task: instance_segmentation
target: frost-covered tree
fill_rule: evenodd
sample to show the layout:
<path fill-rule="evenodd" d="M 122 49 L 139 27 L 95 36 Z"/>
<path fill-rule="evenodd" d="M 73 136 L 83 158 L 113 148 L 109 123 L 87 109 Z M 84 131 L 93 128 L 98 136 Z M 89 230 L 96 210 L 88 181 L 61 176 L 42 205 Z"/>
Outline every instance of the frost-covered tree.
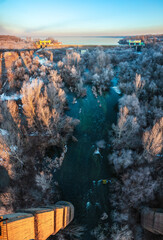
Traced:
<path fill-rule="evenodd" d="M 50 185 L 52 177 L 51 175 L 46 175 L 43 171 L 41 172 L 40 173 L 36 175 L 36 180 L 37 186 L 41 187 L 43 192 L 45 192 L 49 189 L 50 189 L 51 186 Z"/>
<path fill-rule="evenodd" d="M 44 83 L 40 80 L 35 79 L 30 83 L 25 83 L 22 88 L 21 92 L 22 96 L 23 111 L 27 121 L 30 132 L 35 135 L 41 136 L 45 138 L 45 136 L 50 137 L 49 141 L 54 142 L 54 144 L 58 144 L 68 136 L 72 132 L 76 122 L 72 120 L 72 118 L 65 116 L 60 116 L 63 110 L 63 106 L 65 102 L 65 95 L 63 90 L 55 87 L 53 83 L 49 83 L 48 87 L 44 86 Z M 64 139 L 61 138 L 64 133 Z"/>
<path fill-rule="evenodd" d="M 69 117 L 64 114 L 64 109 L 66 102 L 66 98 L 64 90 L 60 87 L 62 86 L 61 78 L 53 71 L 46 83 L 39 79 L 30 79 L 30 81 L 24 82 L 21 91 L 21 103 L 19 100 L 19 106 L 17 101 L 13 100 L 5 101 L 0 106 L 1 111 L 0 148 L 0 164 L 5 167 L 12 180 L 13 181 L 18 183 L 12 187 L 16 201 L 10 207 L 18 208 L 17 207 L 32 206 L 47 202 L 54 201 L 54 193 L 56 190 L 56 199 L 58 199 L 58 193 L 56 187 L 52 185 L 48 188 L 40 188 L 39 182 L 46 182 L 47 177 L 58 168 L 61 166 L 65 155 L 65 146 L 70 136 L 72 136 L 73 130 L 78 121 Z M 61 148 L 61 156 L 54 160 L 54 164 L 48 165 L 53 169 L 47 169 L 48 166 L 42 169 L 43 165 L 40 160 L 44 158 L 45 150 L 50 146 L 57 146 Z M 39 174 L 45 169 L 45 175 Z M 27 184 L 27 188 L 24 188 L 24 184 Z"/>
<path fill-rule="evenodd" d="M 137 214 L 141 205 L 152 206 L 158 206 L 162 200 L 162 161 L 163 151 L 162 153 L 163 141 L 163 129 L 162 122 L 163 112 L 162 108 L 163 104 L 162 98 L 163 92 L 162 71 L 163 57 L 163 50 L 162 45 L 144 49 L 140 55 L 131 55 L 127 57 L 127 51 L 120 54 L 117 49 L 113 50 L 118 53 L 120 65 L 118 65 L 119 87 L 124 94 L 119 103 L 119 110 L 117 124 L 113 126 L 113 152 L 109 156 L 109 162 L 112 163 L 117 173 L 117 178 L 119 179 L 117 187 L 114 188 L 112 196 L 111 203 L 116 212 L 123 214 L 128 210 L 134 209 Z M 131 216 L 127 220 L 122 218 L 121 225 L 125 226 L 128 222 L 130 229 L 133 229 L 135 224 L 131 223 L 136 216 Z M 117 215 L 113 217 L 113 221 L 117 223 L 117 219 L 121 219 L 121 215 Z M 134 239 L 138 239 L 140 238 L 134 235 Z"/>
<path fill-rule="evenodd" d="M 65 240 L 69 239 L 74 240 L 80 239 L 82 238 L 84 234 L 86 229 L 85 230 L 85 226 L 79 225 L 75 223 L 72 223 L 72 224 L 68 226 L 64 229 L 59 231 L 55 236 L 52 236 L 48 239 L 50 240 L 54 240 L 52 239 L 59 240 Z"/>
<path fill-rule="evenodd" d="M 130 150 L 126 150 L 122 149 L 121 151 L 117 151 L 113 153 L 113 154 L 109 156 L 109 160 L 111 164 L 112 162 L 114 165 L 115 170 L 118 172 L 122 169 L 122 171 L 133 164 L 134 162 L 133 152 Z"/>
<path fill-rule="evenodd" d="M 111 237 L 112 240 L 133 240 L 134 238 L 133 234 L 128 225 L 126 225 L 120 228 L 116 225 L 115 224 L 112 228 L 112 232 Z"/>
<path fill-rule="evenodd" d="M 122 193 L 121 197 L 122 197 L 124 201 L 128 204 L 128 206 L 136 207 L 143 203 L 147 202 L 154 199 L 155 195 L 156 191 L 157 192 L 159 184 L 159 182 L 154 179 L 152 175 L 152 169 L 148 167 L 144 167 L 146 168 L 138 168 L 138 170 L 129 170 L 128 173 L 125 174 L 122 179 L 123 180 Z"/>
<path fill-rule="evenodd" d="M 160 156 L 160 157 L 163 156 L 163 122 L 163 117 L 158 121 L 157 121 L 151 130 L 144 132 L 143 136 L 144 152 L 145 156 L 148 160 L 149 162 L 153 160 L 153 157 Z"/>
<path fill-rule="evenodd" d="M 120 115 L 118 120 L 118 124 L 115 126 L 113 123 L 113 129 L 115 134 L 115 138 L 113 140 L 114 147 L 117 149 L 122 149 L 125 147 L 129 147 L 129 146 L 133 149 L 139 147 L 140 143 L 140 133 L 139 135 L 140 130 L 140 126 L 136 116 L 130 115 L 128 115 L 128 109 L 125 105 L 125 107 L 120 109 Z"/>
<path fill-rule="evenodd" d="M 84 96 L 86 95 L 86 91 L 83 87 L 83 79 L 81 75 L 81 72 L 79 68 L 75 67 L 75 65 L 71 66 L 72 65 L 64 65 L 64 66 L 61 71 L 61 76 L 66 85 L 68 86 L 71 92 L 73 92 L 77 93 L 78 96 Z"/>
<path fill-rule="evenodd" d="M 89 71 L 85 73 L 85 78 L 87 82 L 92 84 L 97 89 L 95 90 L 101 94 L 102 94 L 102 91 L 104 91 L 108 90 L 111 84 L 111 80 L 112 80 L 114 74 L 113 71 L 112 66 L 110 62 L 110 54 L 109 54 L 105 51 L 102 49 L 98 48 L 94 50 L 86 53 L 84 57 L 85 61 L 85 64 Z"/>
<path fill-rule="evenodd" d="M 79 53 L 74 51 L 70 52 L 72 53 L 67 52 L 66 57 L 64 59 L 64 63 L 68 66 L 73 66 L 78 67 L 79 64 L 81 60 L 81 57 Z"/>

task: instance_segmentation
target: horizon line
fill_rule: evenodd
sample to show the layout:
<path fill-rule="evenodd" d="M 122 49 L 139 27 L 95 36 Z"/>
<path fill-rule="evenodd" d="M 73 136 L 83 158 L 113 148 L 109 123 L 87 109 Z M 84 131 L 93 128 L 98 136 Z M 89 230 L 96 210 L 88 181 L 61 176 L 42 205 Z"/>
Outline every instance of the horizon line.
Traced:
<path fill-rule="evenodd" d="M 153 34 L 154 33 L 149 33 L 147 34 L 143 34 L 127 35 L 56 35 L 56 38 L 57 37 L 118 37 L 116 38 L 121 37 L 132 37 L 141 36 L 156 35 L 163 35 L 163 33 L 159 33 Z M 16 35 L 4 34 L 0 34 L 0 36 L 15 36 L 19 37 L 17 36 L 22 37 L 45 37 L 49 36 L 47 37 L 51 37 L 53 36 L 54 38 L 55 34 L 54 35 L 50 34 L 45 35 L 31 36 L 15 34 Z"/>

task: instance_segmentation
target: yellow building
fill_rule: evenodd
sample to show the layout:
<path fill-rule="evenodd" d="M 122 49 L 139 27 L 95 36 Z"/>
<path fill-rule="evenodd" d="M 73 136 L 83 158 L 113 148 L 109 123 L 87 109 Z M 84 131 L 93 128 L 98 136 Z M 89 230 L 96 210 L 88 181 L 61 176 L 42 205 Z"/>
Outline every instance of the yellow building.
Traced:
<path fill-rule="evenodd" d="M 36 41 L 35 44 L 36 48 L 40 48 L 51 47 L 58 45 L 61 45 L 63 43 L 59 42 L 54 43 L 50 40 L 38 40 L 40 41 Z"/>
<path fill-rule="evenodd" d="M 39 48 L 43 48 L 51 46 L 51 40 L 40 40 L 36 42 L 36 47 Z"/>

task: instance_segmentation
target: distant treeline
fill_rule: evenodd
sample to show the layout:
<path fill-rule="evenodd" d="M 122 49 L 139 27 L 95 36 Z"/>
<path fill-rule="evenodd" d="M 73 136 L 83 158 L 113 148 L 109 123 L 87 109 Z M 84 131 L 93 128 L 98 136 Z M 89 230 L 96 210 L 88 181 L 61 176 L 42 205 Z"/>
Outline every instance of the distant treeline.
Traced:
<path fill-rule="evenodd" d="M 14 36 L 6 35 L 0 35 L 0 41 L 13 41 L 18 42 L 22 41 L 22 39 L 18 37 Z"/>
<path fill-rule="evenodd" d="M 118 43 L 121 44 L 128 44 L 128 40 L 142 40 L 142 42 L 147 43 L 151 43 L 155 42 L 154 43 L 163 41 L 163 34 L 155 35 L 151 35 L 152 34 L 148 35 L 142 35 L 132 36 L 128 36 L 122 39 L 120 39 Z"/>

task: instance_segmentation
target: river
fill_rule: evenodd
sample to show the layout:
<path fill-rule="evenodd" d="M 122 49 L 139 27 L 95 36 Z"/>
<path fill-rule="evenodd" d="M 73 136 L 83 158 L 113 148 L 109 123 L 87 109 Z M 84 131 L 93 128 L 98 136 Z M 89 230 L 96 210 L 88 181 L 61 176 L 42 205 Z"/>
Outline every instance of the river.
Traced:
<path fill-rule="evenodd" d="M 71 117 L 79 119 L 80 123 L 76 128 L 74 134 L 78 141 L 79 142 L 69 142 L 68 149 L 62 167 L 57 173 L 55 177 L 58 181 L 63 194 L 63 200 L 72 202 L 75 208 L 75 218 L 79 224 L 85 225 L 87 228 L 86 235 L 84 235 L 83 239 L 92 239 L 89 233 L 90 230 L 96 226 L 100 218 L 104 212 L 109 216 L 110 211 L 109 200 L 109 194 L 110 180 L 112 176 L 112 170 L 108 163 L 108 155 L 111 149 L 109 144 L 108 133 L 111 128 L 112 124 L 116 122 L 117 116 L 117 106 L 119 95 L 112 87 L 109 92 L 103 94 L 96 99 L 93 94 L 90 86 L 87 86 L 87 97 L 83 98 L 79 98 L 75 104 L 72 103 L 74 95 L 69 93 L 68 100 L 70 110 L 66 113 Z M 102 149 L 97 149 L 96 141 L 103 140 L 106 142 L 106 147 Z M 116 84 L 116 78 L 112 82 L 114 87 Z M 102 180 L 109 180 L 106 184 L 103 184 Z"/>

